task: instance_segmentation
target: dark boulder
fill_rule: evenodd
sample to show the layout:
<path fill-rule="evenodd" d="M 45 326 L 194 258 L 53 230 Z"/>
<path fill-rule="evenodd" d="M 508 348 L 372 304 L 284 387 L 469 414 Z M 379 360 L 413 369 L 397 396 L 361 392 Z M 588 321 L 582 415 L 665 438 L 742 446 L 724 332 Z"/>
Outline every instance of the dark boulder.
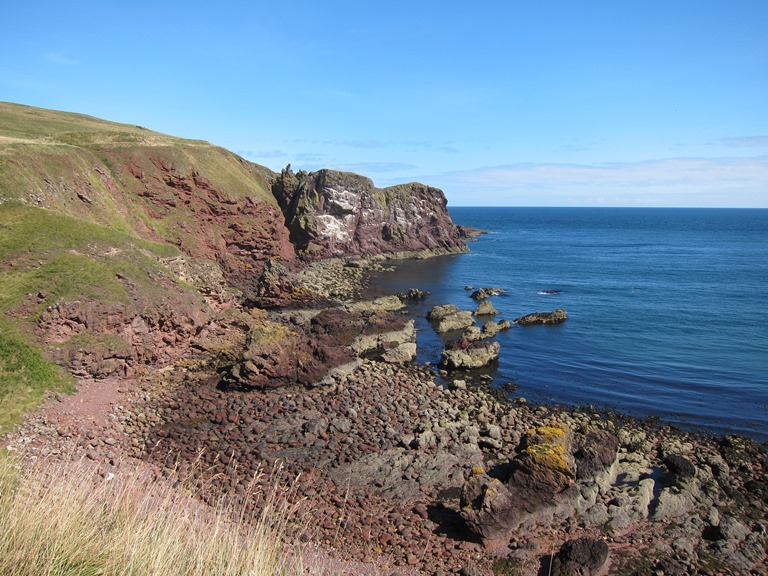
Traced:
<path fill-rule="evenodd" d="M 576 479 L 591 478 L 597 473 L 611 466 L 616 459 L 619 447 L 619 439 L 613 434 L 604 430 L 591 429 L 585 434 L 579 437 L 575 443 L 574 457 L 576 465 Z"/>
<path fill-rule="evenodd" d="M 532 325 L 537 325 L 541 324 L 546 325 L 551 325 L 563 323 L 567 318 L 567 314 L 565 310 L 561 309 L 557 309 L 551 312 L 538 312 L 529 314 L 515 319 L 514 323 L 525 326 Z"/>
<path fill-rule="evenodd" d="M 505 290 L 501 288 L 495 287 L 486 287 L 484 288 L 480 288 L 472 293 L 470 297 L 476 300 L 484 300 L 491 297 L 505 292 Z"/>
<path fill-rule="evenodd" d="M 678 454 L 670 454 L 664 458 L 665 478 L 670 484 L 682 485 L 695 478 L 696 474 L 696 466 L 687 458 Z"/>
<path fill-rule="evenodd" d="M 401 301 L 408 302 L 416 302 L 424 300 L 429 296 L 430 296 L 430 292 L 426 291 L 416 288 L 411 288 L 405 292 L 398 293 L 397 296 Z"/>
<path fill-rule="evenodd" d="M 602 573 L 608 559 L 609 551 L 608 546 L 605 541 L 591 538 L 580 538 L 565 542 L 561 547 L 558 553 L 553 559 L 550 574 L 554 576 L 595 576 Z"/>

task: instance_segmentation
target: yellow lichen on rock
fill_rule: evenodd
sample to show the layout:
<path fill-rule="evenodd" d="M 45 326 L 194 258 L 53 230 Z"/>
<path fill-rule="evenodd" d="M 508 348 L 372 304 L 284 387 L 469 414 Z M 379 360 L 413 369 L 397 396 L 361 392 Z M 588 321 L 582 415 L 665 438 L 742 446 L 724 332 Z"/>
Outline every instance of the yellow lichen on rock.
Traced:
<path fill-rule="evenodd" d="M 569 441 L 569 430 L 564 424 L 553 424 L 529 430 L 527 435 L 525 453 L 534 461 L 545 468 L 560 472 L 567 476 L 572 476 L 573 472 L 568 451 Z"/>
<path fill-rule="evenodd" d="M 525 450 L 529 455 L 541 463 L 545 467 L 567 474 L 571 473 L 570 469 L 566 461 L 566 457 L 565 446 L 557 444 L 538 444 L 540 445 L 530 446 Z"/>

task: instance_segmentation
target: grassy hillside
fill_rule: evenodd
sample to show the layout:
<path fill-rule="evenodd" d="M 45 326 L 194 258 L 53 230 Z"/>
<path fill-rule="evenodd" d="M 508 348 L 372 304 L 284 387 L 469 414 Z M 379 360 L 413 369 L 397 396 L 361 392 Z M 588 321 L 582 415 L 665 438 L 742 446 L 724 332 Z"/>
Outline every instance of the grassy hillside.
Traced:
<path fill-rule="evenodd" d="M 203 141 L 182 139 L 157 133 L 138 126 L 114 123 L 87 116 L 0 102 L 0 203 L 17 201 L 58 212 L 147 239 L 172 243 L 194 257 L 221 258 L 221 252 L 230 241 L 227 237 L 228 223 L 212 222 L 223 211 L 237 217 L 245 204 L 257 206 L 271 217 L 279 215 L 279 208 L 270 191 L 271 171 Z M 279 238 L 266 252 L 280 253 Z M 266 243 L 273 230 L 263 230 L 261 235 Z"/>
<path fill-rule="evenodd" d="M 51 357 L 64 358 L 68 350 L 82 345 L 84 339 L 91 338 L 90 347 L 98 348 L 110 342 L 114 345 L 115 335 L 84 329 L 43 347 L 40 331 L 40 322 L 50 308 L 60 303 L 77 302 L 83 307 L 89 302 L 103 306 L 102 310 L 117 310 L 129 317 L 138 314 L 151 314 L 151 308 L 169 300 L 181 308 L 192 305 L 204 309 L 202 298 L 193 287 L 180 282 L 163 264 L 163 260 L 180 254 L 174 246 L 145 241 L 123 232 L 17 202 L 0 204 L 0 352 L 0 433 L 17 422 L 24 411 L 39 401 L 46 390 L 63 391 L 71 388 L 73 380 L 65 371 L 51 361 Z"/>
<path fill-rule="evenodd" d="M 238 273 L 254 275 L 260 260 L 276 255 L 290 257 L 277 229 L 279 209 L 269 189 L 272 173 L 225 150 L 202 141 L 180 139 L 130 125 L 114 123 L 88 116 L 0 102 L 0 432 L 8 429 L 27 408 L 40 401 L 46 390 L 68 390 L 74 381 L 66 370 L 98 376 L 123 374 L 140 366 L 161 364 L 212 315 L 210 285 L 202 286 L 199 275 L 183 273 L 191 268 L 206 271 L 207 279 L 221 281 L 221 268 L 232 280 Z"/>

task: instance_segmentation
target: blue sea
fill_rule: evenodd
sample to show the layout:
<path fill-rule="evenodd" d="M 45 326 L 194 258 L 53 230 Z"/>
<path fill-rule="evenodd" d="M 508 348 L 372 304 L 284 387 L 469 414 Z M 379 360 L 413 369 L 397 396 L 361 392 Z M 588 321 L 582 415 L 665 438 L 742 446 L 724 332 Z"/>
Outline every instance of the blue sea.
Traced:
<path fill-rule="evenodd" d="M 424 317 L 434 304 L 454 303 L 464 310 L 476 308 L 465 286 L 502 288 L 507 291 L 490 299 L 502 317 L 511 320 L 530 312 L 566 309 L 569 320 L 558 326 L 514 327 L 496 337 L 502 346 L 498 367 L 489 371 L 495 386 L 511 389 L 510 397 L 524 397 L 528 402 L 604 408 L 639 417 L 659 417 L 662 423 L 719 434 L 734 433 L 768 441 L 768 210 L 712 209 L 572 208 L 450 208 L 454 222 L 488 231 L 470 244 L 470 253 L 401 263 L 377 280 L 386 293 L 415 287 L 432 292 L 425 302 L 410 306 L 418 328 L 419 362 L 438 363 L 443 344 Z"/>

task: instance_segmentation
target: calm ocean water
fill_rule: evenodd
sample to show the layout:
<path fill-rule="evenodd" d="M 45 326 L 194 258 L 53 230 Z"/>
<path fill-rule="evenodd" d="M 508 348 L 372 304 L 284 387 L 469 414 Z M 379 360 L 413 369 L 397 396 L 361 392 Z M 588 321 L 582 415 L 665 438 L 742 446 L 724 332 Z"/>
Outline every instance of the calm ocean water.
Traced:
<path fill-rule="evenodd" d="M 737 433 L 768 441 L 768 210 L 563 208 L 459 208 L 450 209 L 454 222 L 490 231 L 470 245 L 471 253 L 402 263 L 378 280 L 387 293 L 417 287 L 433 293 L 428 300 L 411 308 L 418 327 L 419 361 L 438 363 L 442 344 L 423 316 L 434 304 L 453 303 L 466 310 L 476 307 L 465 286 L 501 287 L 508 291 L 491 299 L 501 318 L 513 319 L 527 313 L 564 308 L 570 317 L 560 326 L 515 327 L 498 337 L 502 350 L 498 368 L 491 372 L 496 386 L 512 383 L 518 387 L 511 396 L 523 396 L 530 402 L 604 407 L 637 416 L 657 416 L 664 422 L 719 433 Z"/>

